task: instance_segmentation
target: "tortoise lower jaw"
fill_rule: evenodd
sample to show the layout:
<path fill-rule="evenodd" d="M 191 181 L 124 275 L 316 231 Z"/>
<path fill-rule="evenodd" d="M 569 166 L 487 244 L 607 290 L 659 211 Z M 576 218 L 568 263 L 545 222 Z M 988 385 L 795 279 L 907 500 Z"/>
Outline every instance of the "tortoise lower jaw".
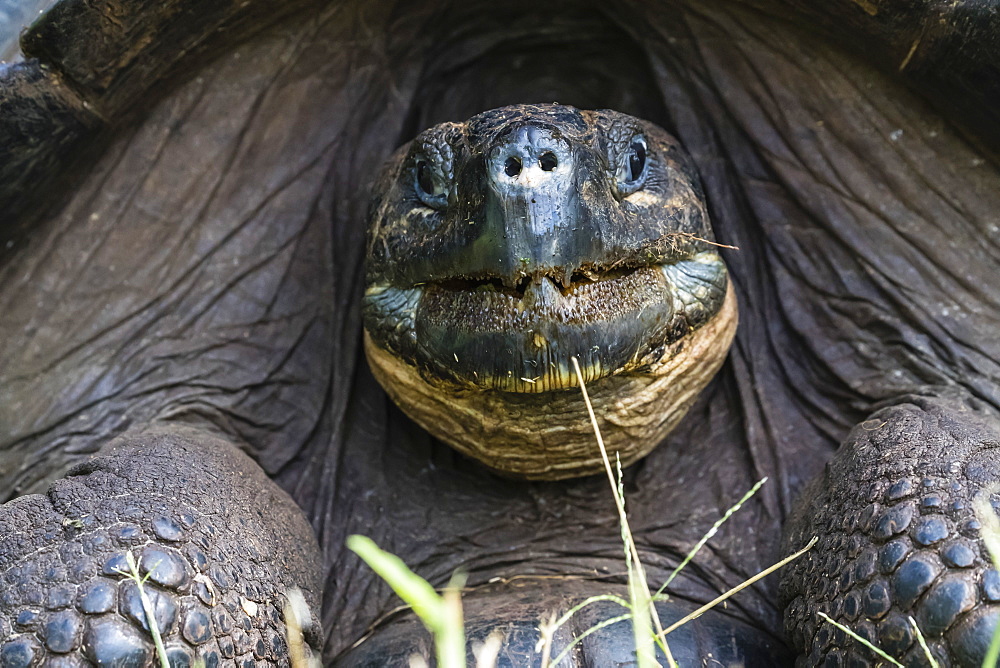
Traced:
<path fill-rule="evenodd" d="M 450 381 L 429 373 L 381 346 L 366 330 L 365 349 L 371 369 L 393 400 L 406 414 L 435 437 L 505 475 L 534 480 L 555 480 L 599 473 L 603 466 L 575 375 L 570 379 L 575 391 L 524 393 L 498 391 Z M 721 366 L 734 335 L 738 317 L 735 297 L 728 281 L 721 306 L 703 325 L 682 339 L 666 346 L 659 361 L 640 371 L 626 372 L 588 381 L 588 390 L 609 451 L 617 451 L 624 466 L 646 455 L 676 426 L 695 398 Z"/>
<path fill-rule="evenodd" d="M 707 252 L 671 264 L 640 267 L 589 280 L 574 282 L 564 290 L 545 277 L 527 283 L 522 293 L 486 282 L 443 281 L 410 288 L 372 287 L 365 293 L 365 326 L 377 344 L 420 368 L 424 375 L 452 385 L 514 393 L 532 394 L 575 388 L 578 384 L 570 359 L 577 357 L 586 382 L 646 368 L 659 362 L 668 346 L 697 330 L 722 307 L 728 279 L 724 264 L 716 253 Z"/>
<path fill-rule="evenodd" d="M 449 290 L 430 284 L 425 290 L 422 302 L 421 333 L 430 357 L 445 360 L 446 377 L 484 388 L 515 393 L 539 393 L 575 387 L 576 381 L 570 359 L 576 356 L 589 382 L 634 366 L 649 350 L 651 342 L 661 340 L 675 313 L 671 289 L 658 266 L 640 268 L 600 280 L 574 283 L 564 290 L 547 276 L 529 282 L 522 296 L 500 291 Z"/>

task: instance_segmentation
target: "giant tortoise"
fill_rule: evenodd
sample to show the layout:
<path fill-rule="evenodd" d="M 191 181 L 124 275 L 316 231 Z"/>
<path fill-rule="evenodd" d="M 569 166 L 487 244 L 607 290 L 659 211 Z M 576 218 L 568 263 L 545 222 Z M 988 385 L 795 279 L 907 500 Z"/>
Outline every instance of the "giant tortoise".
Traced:
<path fill-rule="evenodd" d="M 910 616 L 942 666 L 979 665 L 996 624 L 1000 586 L 982 541 L 972 501 L 989 497 L 999 473 L 1000 182 L 994 153 L 1000 145 L 1000 16 L 989 1 L 757 0 L 582 2 L 163 2 L 58 0 L 17 36 L 33 6 L 5 0 L 0 87 L 0 534 L 0 666 L 151 665 L 158 662 L 137 583 L 121 574 L 135 557 L 171 665 L 288 664 L 285 603 L 297 588 L 310 610 L 300 651 L 337 665 L 407 665 L 411 654 L 430 655 L 429 638 L 383 583 L 343 546 L 348 534 L 367 534 L 439 587 L 459 568 L 469 575 L 463 599 L 470 643 L 501 630 L 500 665 L 538 665 L 538 624 L 590 595 L 624 590 L 621 537 L 607 481 L 565 462 L 540 474 L 462 455 L 420 427 L 389 399 L 366 364 L 362 304 L 369 333 L 379 328 L 372 301 L 386 286 L 365 278 L 366 212 L 370 194 L 401 182 L 433 210 L 446 175 L 427 175 L 412 153 L 377 182 L 380 167 L 398 147 L 441 121 L 459 125 L 487 109 L 532 102 L 537 113 L 580 108 L 542 124 L 522 120 L 507 128 L 545 141 L 578 116 L 591 126 L 589 151 L 612 144 L 593 114 L 626 114 L 669 133 L 718 244 L 699 248 L 723 258 L 741 322 L 722 368 L 651 451 L 623 472 L 631 526 L 651 584 L 660 583 L 725 510 L 762 476 L 769 480 L 672 582 L 659 614 L 675 620 L 818 536 L 819 544 L 802 558 L 667 636 L 680 665 L 877 665 L 872 652 L 819 618 L 822 611 L 911 666 L 926 663 Z M 575 665 L 630 665 L 635 655 L 626 623 L 587 636 L 566 661 Z M 557 646 L 619 612 L 596 604 L 555 636 Z M 381 380 L 406 351 L 367 343 Z M 533 393 L 535 407 L 570 396 L 563 386 Z M 402 265 L 375 255 L 371 265 L 390 274 Z"/>

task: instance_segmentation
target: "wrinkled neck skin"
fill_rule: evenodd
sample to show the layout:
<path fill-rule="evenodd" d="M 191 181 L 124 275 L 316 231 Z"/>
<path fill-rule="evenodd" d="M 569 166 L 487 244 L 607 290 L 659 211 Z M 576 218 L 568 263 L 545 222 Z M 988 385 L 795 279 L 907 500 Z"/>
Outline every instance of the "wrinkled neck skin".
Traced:
<path fill-rule="evenodd" d="M 915 95 L 811 33 L 734 4 L 693 2 L 585 10 L 574 4 L 513 9 L 475 2 L 446 9 L 359 2 L 305 12 L 256 36 L 179 86 L 111 144 L 64 208 L 3 254 L 0 269 L 0 491 L 6 498 L 34 490 L 89 454 L 88 446 L 146 420 L 188 420 L 240 435 L 262 466 L 302 505 L 318 532 L 328 571 L 325 607 L 329 656 L 342 650 L 392 604 L 389 590 L 342 548 L 347 534 L 368 534 L 438 586 L 460 565 L 476 584 L 494 577 L 564 573 L 619 579 L 624 568 L 614 505 L 601 477 L 547 484 L 506 481 L 428 437 L 394 407 L 363 362 L 360 310 L 367 183 L 393 149 L 429 125 L 505 104 L 553 99 L 583 108 L 614 108 L 666 127 L 685 146 L 701 176 L 718 242 L 740 247 L 724 255 L 740 307 L 740 327 L 727 363 L 664 444 L 624 474 L 633 530 L 651 582 L 658 583 L 725 510 L 764 475 L 770 481 L 721 531 L 670 589 L 681 598 L 705 601 L 775 561 L 781 526 L 802 484 L 820 469 L 848 428 L 880 400 L 933 385 L 956 385 L 994 406 L 1000 403 L 995 277 L 975 273 L 1000 258 L 995 224 L 1000 188 L 993 165 Z M 779 636 L 774 580 L 766 580 L 733 599 L 726 611 Z"/>

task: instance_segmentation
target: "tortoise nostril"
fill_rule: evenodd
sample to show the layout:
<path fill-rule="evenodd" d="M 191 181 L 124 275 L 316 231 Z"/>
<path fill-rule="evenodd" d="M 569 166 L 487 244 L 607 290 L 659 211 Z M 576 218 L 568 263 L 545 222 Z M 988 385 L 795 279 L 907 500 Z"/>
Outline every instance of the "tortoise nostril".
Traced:
<path fill-rule="evenodd" d="M 519 175 L 522 169 L 522 164 L 520 159 L 514 156 L 506 158 L 505 165 L 505 173 L 510 177 L 515 177 Z"/>
<path fill-rule="evenodd" d="M 554 153 L 548 151 L 539 156 L 539 166 L 544 171 L 553 171 L 559 163 Z"/>

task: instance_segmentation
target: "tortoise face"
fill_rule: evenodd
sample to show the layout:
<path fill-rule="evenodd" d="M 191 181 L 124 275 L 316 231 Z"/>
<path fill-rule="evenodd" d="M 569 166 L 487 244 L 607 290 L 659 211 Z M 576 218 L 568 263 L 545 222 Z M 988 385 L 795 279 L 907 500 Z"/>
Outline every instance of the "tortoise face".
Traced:
<path fill-rule="evenodd" d="M 571 359 L 576 357 L 589 384 L 613 377 L 638 381 L 626 393 L 647 392 L 651 382 L 676 366 L 688 345 L 712 332 L 710 351 L 699 352 L 695 374 L 703 385 L 722 361 L 736 321 L 725 266 L 716 252 L 701 190 L 691 166 L 674 138 L 650 123 L 612 111 L 589 112 L 558 105 L 522 105 L 485 112 L 462 124 L 446 123 L 427 130 L 394 155 L 376 187 L 371 216 L 364 314 L 370 360 L 382 382 L 400 405 L 426 427 L 440 419 L 416 416 L 414 393 L 451 397 L 444 409 L 495 413 L 485 421 L 502 423 L 502 414 L 552 410 L 554 394 L 579 393 Z M 481 429 L 470 438 L 493 450 L 497 428 Z M 673 399 L 689 402 L 695 392 L 681 391 Z M 663 407 L 676 405 L 668 396 L 656 399 Z"/>

